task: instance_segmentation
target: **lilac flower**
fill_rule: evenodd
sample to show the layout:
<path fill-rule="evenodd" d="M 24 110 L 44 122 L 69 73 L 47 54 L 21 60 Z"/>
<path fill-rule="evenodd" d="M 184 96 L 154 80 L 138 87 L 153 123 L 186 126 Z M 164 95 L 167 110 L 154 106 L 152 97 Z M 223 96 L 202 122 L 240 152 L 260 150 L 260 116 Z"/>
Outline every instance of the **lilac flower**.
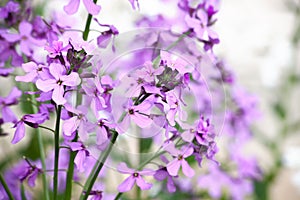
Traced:
<path fill-rule="evenodd" d="M 0 53 L 1 51 L 0 58 L 0 64 L 3 65 L 8 62 L 9 58 L 11 59 L 10 65 L 18 67 L 23 63 L 23 58 L 16 52 L 15 45 L 5 40 L 1 40 L 0 38 Z M 13 71 L 13 68 L 1 68 L 1 71 L 5 71 L 9 70 Z M 0 31 L 0 36 L 6 31 Z"/>
<path fill-rule="evenodd" d="M 185 111 L 181 109 L 180 101 L 173 92 L 168 92 L 166 95 L 166 99 L 167 103 L 165 106 L 167 110 L 166 113 L 167 113 L 166 118 L 167 118 L 169 123 L 171 126 L 175 126 L 175 117 L 178 112 L 179 116 L 179 120 L 180 119 L 184 121 L 186 120 L 187 115 Z"/>
<path fill-rule="evenodd" d="M 67 136 L 71 136 L 78 128 L 78 134 L 81 139 L 81 140 L 86 141 L 84 140 L 88 139 L 87 130 L 87 118 L 84 116 L 86 115 L 88 111 L 86 107 L 81 105 L 82 106 L 78 106 L 77 109 L 72 108 L 69 104 L 65 104 L 65 109 L 69 112 L 73 113 L 73 116 L 70 118 L 64 121 L 63 126 L 63 133 Z"/>
<path fill-rule="evenodd" d="M 139 127 L 144 128 L 148 127 L 152 122 L 152 120 L 149 116 L 149 111 L 152 106 L 152 105 L 149 101 L 145 101 L 140 104 L 135 106 L 132 101 L 129 101 L 126 111 L 126 114 L 123 120 L 120 125 L 120 131 L 123 132 L 127 130 L 129 126 L 131 120 L 136 123 Z"/>
<path fill-rule="evenodd" d="M 51 63 L 49 67 L 50 74 L 52 75 L 52 78 L 46 80 L 38 79 L 36 83 L 37 88 L 45 92 L 53 91 L 52 96 L 52 98 L 56 104 L 61 105 L 65 104 L 66 103 L 66 99 L 64 97 L 64 86 L 76 86 L 80 84 L 80 79 L 78 74 L 74 72 L 72 72 L 68 75 L 66 75 L 65 67 L 60 64 L 55 63 Z"/>
<path fill-rule="evenodd" d="M 20 48 L 23 53 L 27 56 L 31 56 L 33 51 L 32 45 L 40 46 L 44 45 L 44 41 L 40 40 L 37 40 L 31 36 L 32 29 L 32 25 L 29 23 L 25 21 L 22 21 L 19 26 L 19 34 L 9 33 L 3 33 L 0 35 L 4 38 L 9 42 L 15 42 L 19 41 L 20 43 Z"/>
<path fill-rule="evenodd" d="M 99 26 L 103 27 L 107 27 L 108 29 L 108 30 L 101 32 L 101 35 L 97 37 L 97 43 L 100 48 L 106 48 L 110 41 L 112 37 L 119 34 L 119 32 L 115 26 L 111 25 L 104 24 L 98 23 L 100 22 L 96 19 L 94 19 L 99 25 Z M 115 49 L 114 44 L 112 44 L 113 51 Z"/>
<path fill-rule="evenodd" d="M 38 128 L 39 124 L 41 124 L 45 122 L 48 118 L 48 115 L 44 113 L 39 113 L 35 114 L 28 114 L 23 116 L 20 121 L 16 122 L 14 126 L 16 129 L 14 136 L 11 142 L 13 144 L 15 144 L 19 142 L 25 135 L 25 124 L 34 128 Z"/>
<path fill-rule="evenodd" d="M 196 14 L 196 17 L 190 17 L 188 14 L 185 19 L 185 20 L 188 26 L 193 29 L 198 39 L 207 43 L 208 46 L 205 47 L 205 51 L 209 49 L 209 45 L 217 44 L 219 43 L 219 39 L 217 33 L 212 30 L 209 26 L 209 19 L 207 14 L 204 10 L 200 9 L 199 9 Z"/>
<path fill-rule="evenodd" d="M 99 77 L 95 77 L 93 81 L 88 79 L 86 83 L 82 85 L 82 87 L 87 96 L 91 98 L 91 107 L 95 114 L 99 111 L 106 108 L 106 102 L 104 98 L 102 96 L 104 92 L 105 91 L 100 82 L 100 81 Z"/>
<path fill-rule="evenodd" d="M 161 167 L 157 170 L 156 170 L 155 174 L 153 176 L 156 180 L 161 181 L 165 180 L 166 178 L 167 180 L 167 188 L 170 193 L 172 193 L 176 191 L 176 187 L 174 182 L 173 180 L 173 176 L 171 176 L 167 170 L 167 168 L 165 167 Z M 165 156 L 161 156 L 161 159 L 166 163 L 168 163 L 169 162 Z"/>
<path fill-rule="evenodd" d="M 185 75 L 183 74 L 189 73 L 193 71 L 193 68 L 189 63 L 178 56 L 170 53 L 166 51 L 161 51 L 160 53 L 161 59 L 163 63 L 163 65 L 170 67 L 173 70 L 177 70 L 180 74 Z"/>
<path fill-rule="evenodd" d="M 14 70 L 14 68 L 6 68 L 4 67 L 4 63 L 0 63 L 0 76 L 6 77 L 10 75 Z"/>
<path fill-rule="evenodd" d="M 28 160 L 27 161 L 24 165 L 18 166 L 21 168 L 18 168 L 17 173 L 19 177 L 19 180 L 22 182 L 27 179 L 28 183 L 28 184 L 30 187 L 34 187 L 35 186 L 35 182 L 39 174 L 43 173 L 42 169 L 41 168 L 40 163 L 35 164 L 30 162 L 30 164 Z"/>
<path fill-rule="evenodd" d="M 63 47 L 63 42 L 61 41 L 53 41 L 51 45 L 52 46 L 47 46 L 46 45 L 45 50 L 49 52 L 49 57 L 54 58 L 57 56 L 60 56 L 64 50 L 65 51 L 67 49 L 68 45 L 65 47 Z"/>
<path fill-rule="evenodd" d="M 5 6 L 0 8 L 0 19 L 5 19 L 9 17 L 9 15 L 13 15 L 13 13 L 17 13 L 20 9 L 20 5 L 19 4 L 12 1 L 9 1 Z"/>
<path fill-rule="evenodd" d="M 181 149 L 181 150 L 176 149 L 174 143 L 172 142 L 168 144 L 167 145 L 165 148 L 171 155 L 175 157 L 173 161 L 169 162 L 167 165 L 167 169 L 168 173 L 172 176 L 177 176 L 179 171 L 180 167 L 182 167 L 182 171 L 186 177 L 193 177 L 195 173 L 194 171 L 189 165 L 185 159 L 193 154 L 193 148 L 189 146 L 183 146 Z"/>
<path fill-rule="evenodd" d="M 119 164 L 117 168 L 120 173 L 126 174 L 130 174 L 130 176 L 123 181 L 118 187 L 118 191 L 121 192 L 125 192 L 130 191 L 133 187 L 135 183 L 136 183 L 138 187 L 140 187 L 141 190 L 149 190 L 152 186 L 152 184 L 150 183 L 145 182 L 145 181 L 142 177 L 142 175 L 152 175 L 155 173 L 151 170 L 147 170 L 137 171 L 133 169 L 127 167 L 126 163 L 123 163 L 123 162 Z"/>
<path fill-rule="evenodd" d="M 91 15 L 96 15 L 100 13 L 101 7 L 93 2 L 93 0 L 83 0 L 83 2 L 87 10 Z M 64 6 L 64 10 L 67 14 L 71 15 L 75 14 L 78 10 L 80 2 L 80 0 L 70 0 L 68 4 L 69 5 Z"/>
<path fill-rule="evenodd" d="M 105 149 L 109 141 L 110 131 L 108 130 L 115 128 L 116 126 L 110 113 L 103 111 L 101 112 L 99 112 L 97 118 L 98 119 L 96 123 L 95 130 L 97 138 L 96 137 L 96 142 L 98 149 L 103 150 Z"/>
<path fill-rule="evenodd" d="M 22 92 L 16 87 L 14 87 L 11 91 L 9 95 L 6 97 L 5 98 L 1 97 L 0 98 L 0 106 L 2 113 L 2 117 L 4 122 L 16 122 L 17 120 L 16 116 L 15 115 L 12 111 L 9 106 L 16 105 L 18 102 L 18 98 L 20 98 L 22 94 Z"/>
<path fill-rule="evenodd" d="M 81 172 L 83 172 L 85 168 L 84 167 L 86 158 L 89 156 L 89 152 L 83 144 L 82 142 L 73 142 L 69 143 L 69 145 L 72 150 L 73 151 L 77 151 L 77 154 L 74 160 L 74 162 L 76 165 L 77 169 Z"/>
<path fill-rule="evenodd" d="M 47 67 L 43 65 L 37 65 L 37 64 L 33 62 L 30 62 L 22 64 L 22 67 L 27 74 L 23 76 L 16 76 L 15 80 L 17 81 L 26 82 L 36 82 L 34 81 L 38 78 L 40 78 L 44 80 L 48 78 L 49 77 L 48 73 L 48 67 Z"/>
<path fill-rule="evenodd" d="M 210 142 L 212 142 L 215 136 L 214 131 L 213 133 L 213 128 L 210 123 L 209 119 L 204 120 L 204 118 L 205 117 L 201 116 L 197 124 L 197 125 L 196 129 L 192 128 L 189 129 L 182 133 L 182 135 L 181 135 L 184 141 L 191 142 L 194 140 L 194 137 L 200 145 L 204 145 L 208 146 Z"/>

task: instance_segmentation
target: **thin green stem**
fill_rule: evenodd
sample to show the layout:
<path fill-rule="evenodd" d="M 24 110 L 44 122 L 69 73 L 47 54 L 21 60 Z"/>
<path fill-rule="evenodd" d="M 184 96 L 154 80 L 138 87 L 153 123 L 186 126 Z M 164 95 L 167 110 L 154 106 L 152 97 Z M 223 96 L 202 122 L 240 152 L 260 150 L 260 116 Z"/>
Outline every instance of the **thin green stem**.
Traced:
<path fill-rule="evenodd" d="M 23 200 L 27 200 L 25 193 L 25 190 L 23 182 L 21 184 L 21 199 Z"/>
<path fill-rule="evenodd" d="M 94 168 L 90 174 L 84 186 L 84 191 L 81 193 L 80 200 L 85 200 L 87 199 L 94 184 L 107 158 L 111 151 L 114 144 L 115 143 L 119 133 L 113 130 L 109 146 L 108 147 L 105 152 L 101 154 Z"/>
<path fill-rule="evenodd" d="M 70 153 L 69 164 L 67 173 L 66 184 L 65 197 L 64 199 L 66 200 L 70 200 L 72 195 L 72 185 L 73 181 L 74 167 L 74 160 L 77 154 L 77 151 L 71 151 Z M 78 138 L 77 133 L 76 134 L 76 135 L 73 141 L 74 142 L 76 142 Z"/>
<path fill-rule="evenodd" d="M 49 131 L 53 133 L 55 133 L 55 131 L 54 130 L 50 128 L 45 126 L 39 125 L 39 128 L 41 128 Z"/>
<path fill-rule="evenodd" d="M 114 199 L 114 200 L 118 200 L 123 194 L 124 193 L 119 192 L 115 198 Z"/>
<path fill-rule="evenodd" d="M 42 166 L 42 169 L 44 173 L 42 173 L 42 178 L 43 186 L 44 196 L 45 200 L 49 200 L 50 199 L 49 197 L 48 184 L 46 174 L 45 172 L 46 170 L 45 156 L 44 145 L 42 136 L 41 132 L 39 128 L 36 129 L 37 134 L 38 144 L 40 154 L 40 158 Z M 34 96 L 35 95 L 30 95 L 31 101 L 32 103 L 33 101 L 32 108 L 34 113 L 38 113 L 38 107 L 34 106 L 37 105 L 37 102 Z M 34 88 L 32 83 L 31 86 L 31 90 L 34 91 Z M 47 129 L 49 128 L 40 125 L 39 127 L 41 127 Z M 52 128 L 51 130 L 53 131 Z"/>
<path fill-rule="evenodd" d="M 5 180 L 2 175 L 1 173 L 0 176 L 0 181 L 3 187 L 6 192 L 9 199 L 10 200 L 14 200 L 14 198 Z"/>
<path fill-rule="evenodd" d="M 83 40 L 85 40 L 85 42 L 88 38 L 88 37 L 90 30 L 90 26 L 92 18 L 92 15 L 90 14 L 88 14 L 87 21 L 86 22 L 85 29 L 83 33 Z M 97 2 L 97 0 L 92 1 L 96 4 Z"/>
<path fill-rule="evenodd" d="M 60 127 L 60 123 L 61 113 L 62 105 L 58 105 L 56 113 L 57 113 L 56 119 L 55 134 L 54 138 L 55 146 L 55 153 L 54 168 L 53 185 L 53 199 L 55 200 L 57 199 L 58 187 L 58 170 L 59 152 L 59 139 Z"/>

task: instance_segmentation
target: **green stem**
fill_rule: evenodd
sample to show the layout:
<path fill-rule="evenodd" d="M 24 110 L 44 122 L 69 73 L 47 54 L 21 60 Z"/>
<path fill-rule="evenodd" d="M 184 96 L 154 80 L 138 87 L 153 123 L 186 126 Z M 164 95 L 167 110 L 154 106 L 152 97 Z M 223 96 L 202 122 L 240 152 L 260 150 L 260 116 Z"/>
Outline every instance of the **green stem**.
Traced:
<path fill-rule="evenodd" d="M 62 105 L 58 105 L 57 110 L 56 123 L 54 143 L 55 141 L 55 153 L 54 168 L 53 185 L 53 199 L 55 200 L 57 199 L 58 187 L 58 170 L 59 152 L 59 141 L 60 123 L 61 113 Z"/>
<path fill-rule="evenodd" d="M 70 153 L 69 164 L 67 174 L 66 183 L 65 198 L 63 199 L 68 200 L 70 200 L 72 195 L 72 185 L 73 181 L 74 165 L 74 160 L 77 154 L 77 151 L 71 151 Z M 78 138 L 77 137 L 77 133 L 73 141 L 74 142 L 76 142 Z"/>
<path fill-rule="evenodd" d="M 2 175 L 1 173 L 0 175 L 0 181 L 2 185 L 8 196 L 9 200 L 14 200 L 14 198 L 5 180 Z"/>
<path fill-rule="evenodd" d="M 54 133 L 56 132 L 52 129 L 51 128 L 40 125 L 39 124 L 39 128 L 41 128 L 49 131 L 53 133 Z"/>
<path fill-rule="evenodd" d="M 114 200 L 118 200 L 123 194 L 124 193 L 119 192 L 115 198 L 114 199 Z"/>
<path fill-rule="evenodd" d="M 108 147 L 104 153 L 100 155 L 100 156 L 96 163 L 94 168 L 90 174 L 84 186 L 83 192 L 81 193 L 80 200 L 85 200 L 87 199 L 94 184 L 107 158 L 110 153 L 115 142 L 118 136 L 118 132 L 114 131 L 112 131 L 112 134 L 109 146 Z"/>
<path fill-rule="evenodd" d="M 25 190 L 23 182 L 21 184 L 21 199 L 23 200 L 27 200 L 25 193 Z"/>
<path fill-rule="evenodd" d="M 85 42 L 88 38 L 88 37 L 90 30 L 90 26 L 92 18 L 92 16 L 93 15 L 89 14 L 86 22 L 85 29 L 83 33 L 83 40 L 85 40 Z M 97 0 L 92 1 L 96 4 L 97 2 Z"/>
<path fill-rule="evenodd" d="M 44 196 L 45 200 L 49 200 L 50 199 L 49 197 L 48 184 L 46 174 L 46 169 L 45 156 L 44 145 L 42 136 L 41 132 L 39 128 L 36 129 L 37 134 L 38 144 L 40 154 L 40 158 L 42 166 L 43 174 L 42 172 L 42 177 Z M 38 113 L 38 107 L 37 107 L 33 105 L 37 105 L 37 102 L 34 96 L 35 95 L 30 95 L 31 101 L 31 102 L 35 103 L 32 105 L 32 109 L 34 113 Z M 34 91 L 34 88 L 32 83 L 31 86 L 31 90 Z M 39 127 L 47 129 L 49 129 L 48 127 L 40 126 Z M 50 129 L 50 130 L 54 131 L 51 129 Z"/>

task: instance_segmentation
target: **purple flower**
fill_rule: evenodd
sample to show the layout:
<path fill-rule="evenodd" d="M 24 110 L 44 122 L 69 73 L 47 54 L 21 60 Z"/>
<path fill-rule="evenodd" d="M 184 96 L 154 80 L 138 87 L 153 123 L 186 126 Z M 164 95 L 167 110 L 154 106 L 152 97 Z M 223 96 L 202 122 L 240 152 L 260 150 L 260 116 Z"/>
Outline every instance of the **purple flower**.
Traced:
<path fill-rule="evenodd" d="M 25 124 L 34 128 L 38 128 L 39 124 L 41 124 L 45 122 L 48 118 L 48 115 L 44 113 L 38 113 L 36 114 L 28 114 L 23 116 L 20 121 L 16 122 L 14 126 L 16 129 L 14 136 L 11 142 L 13 144 L 18 143 L 25 135 Z"/>
<path fill-rule="evenodd" d="M 42 65 L 37 65 L 37 64 L 33 62 L 30 62 L 22 64 L 22 67 L 27 74 L 23 76 L 16 76 L 15 80 L 17 81 L 26 82 L 35 82 L 36 78 L 40 78 L 44 80 L 45 79 L 49 77 L 48 73 L 49 75 L 48 69 L 46 66 Z"/>
<path fill-rule="evenodd" d="M 84 5 L 89 13 L 92 15 L 96 15 L 100 13 L 101 8 L 98 4 L 97 6 L 93 1 L 94 0 L 83 0 Z M 64 6 L 64 10 L 67 14 L 71 15 L 75 14 L 78 10 L 80 2 L 80 0 L 70 0 L 68 4 L 69 5 Z"/>
<path fill-rule="evenodd" d="M 177 55 L 171 54 L 169 52 L 165 51 L 161 51 L 160 53 L 161 59 L 163 63 L 163 65 L 170 67 L 173 70 L 177 70 L 180 74 L 184 75 L 185 73 L 189 73 L 193 71 L 193 67 L 186 61 L 181 58 Z"/>
<path fill-rule="evenodd" d="M 9 33 L 2 33 L 1 36 L 7 40 L 9 42 L 15 42 L 19 41 L 20 43 L 20 48 L 23 53 L 27 56 L 31 56 L 33 51 L 33 45 L 37 46 L 41 46 L 44 45 L 44 41 L 40 40 L 37 40 L 31 36 L 32 29 L 32 25 L 29 23 L 25 21 L 22 21 L 19 26 L 19 34 Z"/>
<path fill-rule="evenodd" d="M 140 104 L 135 106 L 131 100 L 130 100 L 127 107 L 125 116 L 119 127 L 121 128 L 120 130 L 121 132 L 125 132 L 128 128 L 131 120 L 136 123 L 139 127 L 144 128 L 148 127 L 152 122 L 152 119 L 150 118 L 149 111 L 152 106 L 152 105 L 149 101 L 145 101 Z"/>
<path fill-rule="evenodd" d="M 83 144 L 82 142 L 72 142 L 68 144 L 72 150 L 73 151 L 77 151 L 77 154 L 74 160 L 74 164 L 75 163 L 77 168 L 80 172 L 84 172 L 84 167 L 86 158 L 89 156 L 89 152 Z"/>
<path fill-rule="evenodd" d="M 66 104 L 65 107 L 65 109 L 69 112 L 73 113 L 73 116 L 70 118 L 64 121 L 63 128 L 63 133 L 67 136 L 72 136 L 72 135 L 78 128 L 78 134 L 81 139 L 81 140 L 86 141 L 84 140 L 88 139 L 87 130 L 87 118 L 84 116 L 86 115 L 88 111 L 86 107 L 84 106 L 78 106 L 77 109 L 73 108 L 68 104 Z"/>
<path fill-rule="evenodd" d="M 210 123 L 208 118 L 206 121 L 202 115 L 199 120 L 197 124 L 196 128 L 191 128 L 182 133 L 182 139 L 188 142 L 192 142 L 194 139 L 195 138 L 197 140 L 198 144 L 208 146 L 211 141 L 212 143 L 215 136 L 215 135 L 213 131 L 213 128 Z"/>
<path fill-rule="evenodd" d="M 38 167 L 32 163 L 27 160 L 26 164 L 19 166 L 21 168 L 18 168 L 17 173 L 21 182 L 22 182 L 27 179 L 28 183 L 28 184 L 30 187 L 34 187 L 35 186 L 35 182 L 38 176 L 38 175 L 42 173 L 42 169 L 40 168 L 40 163 L 37 163 L 38 166 L 39 164 L 39 167 Z"/>
<path fill-rule="evenodd" d="M 193 169 L 190 167 L 188 163 L 185 159 L 186 158 L 192 155 L 194 150 L 191 146 L 183 146 L 181 149 L 181 150 L 176 149 L 174 143 L 170 142 L 165 148 L 165 150 L 169 152 L 171 155 L 175 157 L 173 161 L 169 162 L 167 165 L 167 169 L 168 173 L 172 176 L 177 176 L 179 171 L 180 167 L 182 167 L 182 171 L 185 176 L 189 177 L 193 177 L 195 173 Z"/>
<path fill-rule="evenodd" d="M 72 72 L 68 75 L 66 75 L 66 72 L 64 66 L 60 64 L 55 63 L 51 63 L 49 67 L 50 74 L 52 75 L 52 78 L 46 80 L 38 79 L 36 83 L 37 88 L 43 91 L 44 92 L 48 92 L 53 90 L 52 97 L 52 98 L 57 105 L 62 105 L 66 103 L 66 98 L 65 100 L 64 95 L 65 89 L 64 91 L 64 86 L 76 86 L 80 84 L 80 79 L 78 74 L 74 72 Z"/>
<path fill-rule="evenodd" d="M 101 110 L 106 108 L 106 102 L 102 95 L 103 95 L 105 90 L 104 89 L 101 84 L 98 76 L 92 80 L 88 79 L 86 83 L 82 85 L 82 87 L 87 96 L 90 97 L 91 101 L 91 107 L 95 114 L 96 115 L 97 115 L 96 113 Z"/>
<path fill-rule="evenodd" d="M 163 168 L 158 169 L 153 176 L 156 180 L 161 181 L 165 180 L 166 178 L 167 180 L 167 188 L 170 193 L 172 193 L 176 191 L 176 188 L 174 182 L 172 178 L 174 178 L 168 173 L 170 172 L 168 172 L 166 167 L 161 167 Z"/>
<path fill-rule="evenodd" d="M 0 98 L 0 106 L 2 113 L 2 117 L 4 122 L 16 122 L 17 120 L 16 116 L 15 115 L 12 111 L 9 106 L 15 105 L 19 102 L 18 101 L 17 99 L 21 97 L 22 93 L 18 88 L 14 87 L 11 91 L 9 95 L 6 97 L 5 98 L 1 97 Z"/>
<path fill-rule="evenodd" d="M 180 100 L 176 97 L 175 93 L 171 92 L 170 92 L 166 94 L 166 97 L 167 103 L 165 106 L 167 110 L 167 114 L 166 117 L 168 121 L 171 126 L 175 126 L 175 117 L 178 112 L 179 115 L 179 119 L 183 120 L 184 122 L 186 119 L 187 115 L 185 111 L 181 109 Z"/>
<path fill-rule="evenodd" d="M 63 42 L 61 41 L 53 41 L 51 46 L 47 46 L 46 45 L 45 50 L 49 52 L 49 57 L 52 58 L 56 58 L 54 57 L 59 56 L 63 53 L 61 52 L 64 51 L 70 46 L 68 45 L 65 47 L 63 47 Z"/>
<path fill-rule="evenodd" d="M 5 6 L 0 8 L 0 19 L 4 19 L 8 18 L 10 14 L 16 13 L 20 10 L 20 6 L 19 4 L 12 1 L 9 1 Z"/>
<path fill-rule="evenodd" d="M 142 177 L 142 175 L 152 175 L 155 173 L 151 170 L 147 170 L 137 171 L 133 169 L 127 167 L 126 163 L 123 162 L 119 164 L 117 168 L 119 172 L 123 173 L 124 174 L 130 174 L 130 176 L 123 181 L 118 187 L 118 191 L 121 192 L 125 192 L 130 191 L 133 187 L 135 183 L 136 183 L 138 187 L 140 187 L 141 190 L 147 190 L 151 189 L 152 185 L 151 183 L 147 183 Z"/>
<path fill-rule="evenodd" d="M 94 19 L 99 25 L 99 26 L 103 27 L 107 27 L 108 29 L 108 30 L 101 32 L 101 35 L 97 37 L 97 43 L 100 48 L 106 48 L 110 41 L 112 37 L 119 34 L 119 32 L 115 26 L 111 25 L 104 24 L 98 23 L 100 22 L 96 19 Z M 113 51 L 115 49 L 114 44 L 112 44 Z"/>
<path fill-rule="evenodd" d="M 188 14 L 185 19 L 187 26 L 191 28 L 192 28 L 196 35 L 198 39 L 199 39 L 208 45 L 209 46 L 205 46 L 205 50 L 209 50 L 210 45 L 217 44 L 219 43 L 219 39 L 217 33 L 213 31 L 210 27 L 209 20 L 209 18 L 207 14 L 203 9 L 199 9 L 197 12 L 195 17 L 190 17 Z"/>

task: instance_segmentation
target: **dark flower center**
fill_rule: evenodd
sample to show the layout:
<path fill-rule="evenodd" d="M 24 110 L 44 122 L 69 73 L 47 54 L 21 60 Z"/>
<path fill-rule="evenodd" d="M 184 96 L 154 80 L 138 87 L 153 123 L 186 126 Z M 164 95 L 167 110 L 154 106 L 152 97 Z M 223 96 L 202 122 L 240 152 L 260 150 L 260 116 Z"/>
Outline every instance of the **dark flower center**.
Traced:
<path fill-rule="evenodd" d="M 62 85 L 63 81 L 59 80 L 57 82 L 58 85 Z"/>
<path fill-rule="evenodd" d="M 182 160 L 183 158 L 183 156 L 182 155 L 178 155 L 178 160 Z"/>
<path fill-rule="evenodd" d="M 134 110 L 133 109 L 129 109 L 129 111 L 128 111 L 130 115 L 133 115 L 134 114 Z"/>
<path fill-rule="evenodd" d="M 139 174 L 135 172 L 133 175 L 134 177 L 138 177 L 139 175 Z"/>

